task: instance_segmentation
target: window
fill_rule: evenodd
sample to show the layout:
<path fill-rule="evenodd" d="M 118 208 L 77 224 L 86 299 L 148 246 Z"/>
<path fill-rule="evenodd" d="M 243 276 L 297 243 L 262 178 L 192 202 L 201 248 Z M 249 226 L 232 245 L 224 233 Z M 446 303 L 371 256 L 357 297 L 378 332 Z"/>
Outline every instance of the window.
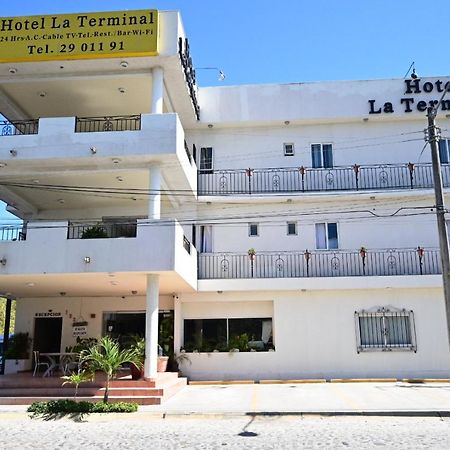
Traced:
<path fill-rule="evenodd" d="M 287 222 L 287 235 L 291 236 L 292 235 L 297 235 L 297 223 L 295 222 Z"/>
<path fill-rule="evenodd" d="M 284 152 L 284 156 L 294 156 L 294 144 L 292 143 L 285 143 L 283 144 Z"/>
<path fill-rule="evenodd" d="M 212 246 L 213 234 L 212 225 L 200 225 L 199 230 L 199 252 L 202 253 L 211 253 L 213 245 Z"/>
<path fill-rule="evenodd" d="M 239 351 L 266 351 L 273 349 L 272 328 L 272 318 L 218 318 L 216 319 L 188 319 L 184 320 L 184 349 L 189 352 L 196 351 L 201 352 L 228 351 L 234 349 L 239 349 Z"/>
<path fill-rule="evenodd" d="M 213 151 L 212 147 L 202 147 L 200 150 L 200 163 L 199 170 L 202 172 L 206 172 L 206 173 L 214 171 L 213 170 Z"/>
<path fill-rule="evenodd" d="M 441 139 L 439 142 L 439 149 L 440 161 L 442 164 L 446 164 L 450 163 L 450 140 L 448 139 Z"/>
<path fill-rule="evenodd" d="M 311 144 L 311 148 L 312 166 L 314 168 L 333 168 L 333 163 L 332 144 Z"/>
<path fill-rule="evenodd" d="M 355 320 L 357 339 L 357 352 L 366 351 L 381 351 L 404 350 L 417 351 L 413 311 L 380 308 L 373 312 L 364 311 L 355 312 Z"/>
<path fill-rule="evenodd" d="M 258 224 L 252 223 L 254 224 L 249 224 L 249 236 L 251 237 L 255 237 L 259 235 L 259 229 Z"/>
<path fill-rule="evenodd" d="M 319 223 L 315 225 L 316 239 L 316 249 L 338 249 L 338 234 L 337 223 Z"/>

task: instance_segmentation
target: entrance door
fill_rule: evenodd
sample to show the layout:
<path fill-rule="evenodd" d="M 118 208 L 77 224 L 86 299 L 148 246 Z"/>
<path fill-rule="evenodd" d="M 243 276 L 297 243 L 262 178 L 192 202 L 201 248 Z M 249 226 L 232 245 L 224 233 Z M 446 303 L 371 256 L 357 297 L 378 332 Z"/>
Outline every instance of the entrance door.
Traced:
<path fill-rule="evenodd" d="M 62 318 L 35 318 L 33 349 L 42 353 L 56 353 L 61 351 Z"/>

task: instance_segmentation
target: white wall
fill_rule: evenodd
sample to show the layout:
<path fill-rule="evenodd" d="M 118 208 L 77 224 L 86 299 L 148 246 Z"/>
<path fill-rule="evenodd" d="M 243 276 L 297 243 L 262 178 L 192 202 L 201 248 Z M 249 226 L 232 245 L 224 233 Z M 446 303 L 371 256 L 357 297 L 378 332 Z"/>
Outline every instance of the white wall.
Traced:
<path fill-rule="evenodd" d="M 55 313 L 60 313 L 63 320 L 63 331 L 61 345 L 62 352 L 66 346 L 73 346 L 76 341 L 72 334 L 72 323 L 81 316 L 88 322 L 88 337 L 98 338 L 102 336 L 103 317 L 103 313 L 108 312 L 120 312 L 122 311 L 145 312 L 145 297 L 137 296 L 126 296 L 125 298 L 119 297 L 96 297 L 70 298 L 66 297 L 62 298 L 30 298 L 17 300 L 16 321 L 15 332 L 28 332 L 32 338 L 34 334 L 34 319 L 36 314 L 46 312 L 51 309 Z M 159 302 L 159 309 L 164 310 L 173 309 L 173 298 L 170 296 L 161 296 Z"/>
<path fill-rule="evenodd" d="M 429 93 L 424 92 L 422 87 L 425 82 L 435 83 L 440 79 L 444 84 L 450 80 L 449 76 L 424 78 L 419 80 L 421 93 L 406 93 L 407 87 L 404 79 L 340 81 L 236 86 L 203 88 L 199 89 L 199 99 L 202 110 L 202 119 L 203 123 L 224 124 L 274 122 L 295 121 L 308 123 L 313 121 L 336 122 L 343 120 L 361 120 L 365 117 L 371 120 L 383 120 L 402 119 L 406 117 L 415 119 L 424 118 L 425 112 L 416 111 L 417 102 L 424 101 L 438 100 L 442 94 L 436 87 Z M 369 114 L 369 102 L 372 98 L 377 100 L 377 107 L 391 101 L 394 109 L 394 113 Z M 414 98 L 413 112 L 405 113 L 405 106 L 400 103 L 402 98 Z"/>
<path fill-rule="evenodd" d="M 252 313 L 249 302 L 255 301 L 254 317 L 261 317 L 261 301 L 273 300 L 273 319 L 275 352 L 188 354 L 192 364 L 183 364 L 183 372 L 193 379 L 296 379 L 316 377 L 323 378 L 358 377 L 448 377 L 450 373 L 450 355 L 444 318 L 444 306 L 441 291 L 437 289 L 390 289 L 369 290 L 286 292 L 238 292 L 218 294 L 207 293 L 194 296 L 184 295 L 180 297 L 181 305 L 177 312 L 182 318 L 197 318 L 228 317 L 231 301 L 243 301 L 234 306 L 238 310 L 240 304 L 245 305 L 240 317 L 249 317 Z M 382 306 L 413 310 L 417 337 L 417 352 L 356 352 L 356 345 L 354 311 Z"/>

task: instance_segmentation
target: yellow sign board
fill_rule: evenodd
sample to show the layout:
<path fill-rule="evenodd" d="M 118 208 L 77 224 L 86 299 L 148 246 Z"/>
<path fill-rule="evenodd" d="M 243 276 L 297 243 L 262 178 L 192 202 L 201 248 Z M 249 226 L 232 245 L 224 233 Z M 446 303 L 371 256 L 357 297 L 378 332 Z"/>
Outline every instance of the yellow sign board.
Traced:
<path fill-rule="evenodd" d="M 135 11 L 126 11 L 95 13 L 82 13 L 74 14 L 0 18 L 0 62 L 27 62 L 53 60 L 86 59 L 139 56 L 153 56 L 158 54 L 158 10 L 137 10 Z"/>

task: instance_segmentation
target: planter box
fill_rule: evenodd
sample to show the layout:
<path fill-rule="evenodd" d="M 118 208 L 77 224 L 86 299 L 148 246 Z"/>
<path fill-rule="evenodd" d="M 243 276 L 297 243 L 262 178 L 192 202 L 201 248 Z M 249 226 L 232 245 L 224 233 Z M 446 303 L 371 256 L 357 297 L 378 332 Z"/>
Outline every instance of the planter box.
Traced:
<path fill-rule="evenodd" d="M 20 372 L 27 371 L 31 370 L 31 359 L 18 359 L 20 360 L 12 359 L 7 359 L 5 362 L 5 375 L 10 374 L 14 374 Z"/>

